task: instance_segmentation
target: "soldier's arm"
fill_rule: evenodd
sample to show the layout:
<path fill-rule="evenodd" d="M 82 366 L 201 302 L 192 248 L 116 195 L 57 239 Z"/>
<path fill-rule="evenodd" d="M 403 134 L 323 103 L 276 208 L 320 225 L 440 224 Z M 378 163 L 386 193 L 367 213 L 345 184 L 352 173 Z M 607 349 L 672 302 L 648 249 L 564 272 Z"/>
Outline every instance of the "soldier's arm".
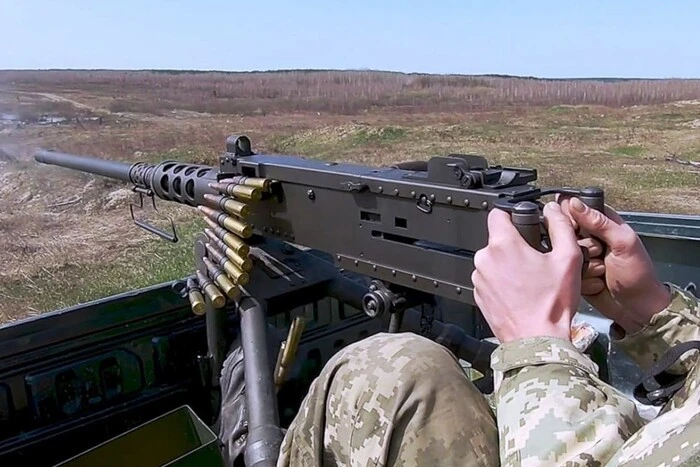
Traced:
<path fill-rule="evenodd" d="M 611 329 L 611 335 L 641 367 L 647 369 L 663 354 L 677 343 L 700 339 L 700 315 L 697 298 L 672 284 L 663 284 L 658 278 L 652 261 L 638 235 L 613 209 L 606 207 L 606 215 L 588 208 L 577 199 L 562 200 L 562 210 L 569 215 L 572 223 L 604 242 L 607 250 L 603 261 L 596 259 L 591 262 L 596 264 L 586 272 L 582 285 L 582 293 L 590 304 L 616 323 Z M 672 368 L 673 373 L 686 373 L 695 362 L 697 352 L 691 352 Z"/>
<path fill-rule="evenodd" d="M 634 403 L 598 377 L 598 368 L 588 357 L 577 350 L 569 340 L 550 337 L 532 337 L 513 341 L 500 345 L 491 358 L 496 380 L 494 398 L 499 434 L 499 444 L 502 465 L 565 465 L 580 466 L 605 464 L 631 435 L 643 426 L 644 421 L 638 414 Z"/>
<path fill-rule="evenodd" d="M 501 344 L 491 357 L 496 379 L 495 405 L 502 465 L 601 465 L 614 455 L 626 439 L 643 424 L 633 402 L 598 377 L 598 367 L 572 345 L 570 333 L 571 321 L 580 301 L 582 259 L 573 228 L 556 205 L 546 204 L 544 213 L 552 243 L 552 252 L 542 254 L 533 250 L 521 240 L 507 217 L 495 211 L 489 215 L 489 244 L 474 256 L 475 272 L 472 276 L 477 304 Z"/>
<path fill-rule="evenodd" d="M 615 325 L 611 326 L 611 337 L 645 370 L 649 368 L 672 347 L 679 343 L 700 340 L 700 307 L 698 299 L 690 293 L 673 284 L 667 284 L 671 292 L 671 302 L 667 307 L 653 316 L 648 324 L 636 332 L 627 334 L 620 326 Z M 694 351 L 686 354 L 675 364 L 666 371 L 675 374 L 687 374 L 697 362 L 698 352 Z"/>
<path fill-rule="evenodd" d="M 501 345 L 492 356 L 492 366 L 495 372 L 496 382 L 494 401 L 497 413 L 501 459 L 504 465 L 552 464 L 558 465 L 572 460 L 572 465 L 594 465 L 598 462 L 605 464 L 612 459 L 627 440 L 645 424 L 632 401 L 598 377 L 598 368 L 588 357 L 580 352 L 567 340 L 542 337 L 514 341 Z M 642 366 L 649 367 L 674 344 L 700 339 L 700 309 L 697 297 L 669 283 L 672 296 L 670 304 L 652 318 L 650 324 L 635 334 L 626 336 L 619 341 Z M 697 356 L 684 358 L 677 371 L 689 372 L 697 363 Z"/>

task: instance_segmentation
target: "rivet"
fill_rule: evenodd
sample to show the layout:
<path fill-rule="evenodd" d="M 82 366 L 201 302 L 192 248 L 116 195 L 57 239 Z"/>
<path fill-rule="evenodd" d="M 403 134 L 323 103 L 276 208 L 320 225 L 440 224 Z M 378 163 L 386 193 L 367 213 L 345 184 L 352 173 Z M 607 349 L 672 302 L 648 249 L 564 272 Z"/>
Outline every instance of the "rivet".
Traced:
<path fill-rule="evenodd" d="M 392 270 L 391 272 L 392 276 L 396 276 L 396 270 Z"/>
<path fill-rule="evenodd" d="M 470 202 L 469 199 L 464 199 L 464 204 L 465 206 L 469 206 Z"/>
<path fill-rule="evenodd" d="M 430 197 L 429 197 L 431 201 L 434 201 L 436 198 L 435 194 L 430 194 Z"/>
<path fill-rule="evenodd" d="M 383 192 L 383 188 L 382 186 L 378 186 L 378 192 L 381 192 L 379 193 Z"/>
<path fill-rule="evenodd" d="M 459 294 L 461 294 L 462 291 L 460 287 L 457 287 L 456 289 L 456 293 Z"/>
<path fill-rule="evenodd" d="M 415 198 L 416 197 L 416 193 L 415 191 L 411 191 L 411 197 Z"/>
<path fill-rule="evenodd" d="M 438 283 L 437 281 L 433 281 L 433 285 L 434 287 L 438 287 Z"/>
<path fill-rule="evenodd" d="M 339 261 L 343 260 L 342 259 L 341 255 L 337 255 L 337 260 Z"/>
<path fill-rule="evenodd" d="M 359 262 L 358 260 L 355 260 L 354 263 L 355 266 L 358 266 Z"/>
<path fill-rule="evenodd" d="M 487 209 L 488 207 L 488 203 L 487 201 L 483 201 L 481 205 L 483 209 Z"/>
<path fill-rule="evenodd" d="M 448 203 L 452 203 L 452 198 L 451 196 L 447 196 L 447 201 Z"/>
<path fill-rule="evenodd" d="M 398 195 L 399 194 L 399 190 L 398 189 L 394 189 L 393 191 L 394 195 Z"/>
<path fill-rule="evenodd" d="M 417 278 L 416 275 L 412 275 L 411 278 L 413 282 L 416 282 Z"/>
<path fill-rule="evenodd" d="M 377 266 L 375 265 L 373 265 L 373 270 L 376 271 L 377 270 Z"/>

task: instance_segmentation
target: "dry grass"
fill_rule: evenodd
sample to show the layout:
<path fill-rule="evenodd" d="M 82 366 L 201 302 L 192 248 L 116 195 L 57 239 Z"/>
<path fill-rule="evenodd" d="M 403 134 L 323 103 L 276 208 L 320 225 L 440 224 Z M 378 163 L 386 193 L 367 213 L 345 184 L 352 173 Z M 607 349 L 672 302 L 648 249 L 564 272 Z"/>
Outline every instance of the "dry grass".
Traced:
<path fill-rule="evenodd" d="M 54 71 L 43 72 L 21 71 L 0 72 L 0 80 L 19 90 L 51 89 L 69 95 L 85 91 L 101 96 L 100 105 L 111 112 L 133 112 L 163 115 L 174 109 L 210 113 L 243 115 L 300 112 L 319 112 L 351 115 L 378 110 L 407 113 L 480 111 L 518 106 L 588 105 L 624 106 L 657 104 L 688 99 L 700 99 L 700 80 L 557 80 L 488 76 L 443 76 L 364 71 L 300 71 L 281 72 L 225 73 L 210 72 Z"/>
<path fill-rule="evenodd" d="M 123 160 L 158 160 L 169 158 L 212 164 L 224 147 L 226 135 L 248 133 L 257 150 L 378 165 L 454 152 L 482 153 L 492 162 L 538 168 L 542 185 L 603 185 L 611 202 L 620 209 L 700 214 L 700 174 L 698 169 L 664 160 L 670 153 L 681 159 L 700 161 L 700 105 L 695 100 L 621 107 L 616 93 L 654 102 L 673 98 L 694 99 L 696 82 L 530 83 L 533 95 L 527 105 L 513 106 L 505 84 L 517 82 L 492 78 L 475 80 L 397 75 L 346 74 L 174 75 L 150 73 L 128 74 L 112 73 L 73 74 L 70 82 L 62 73 L 0 74 L 12 92 L 0 92 L 0 112 L 21 110 L 24 115 L 38 115 L 50 110 L 78 116 L 101 115 L 102 121 L 69 122 L 59 125 L 0 125 L 0 263 L 0 322 L 183 276 L 192 270 L 191 248 L 187 241 L 200 227 L 190 209 L 161 203 L 160 208 L 173 215 L 184 233 L 183 243 L 174 246 L 155 239 L 131 224 L 127 207 L 131 196 L 124 184 L 52 167 L 36 165 L 31 159 L 32 148 L 44 147 Z M 225 94 L 215 99 L 233 99 L 234 88 L 257 105 L 264 102 L 276 112 L 260 112 L 200 113 L 189 107 L 205 88 Z M 439 98 L 439 93 L 465 106 L 470 94 L 484 88 L 502 96 L 485 110 L 456 111 Z M 308 92 L 331 93 L 321 100 L 336 106 L 343 102 L 361 102 L 359 114 L 345 115 L 342 106 L 317 116 Z M 418 85 L 432 98 L 409 105 L 391 105 L 393 93 L 408 92 Z M 269 97 L 249 86 L 257 81 L 259 87 L 288 92 L 297 87 L 305 106 L 297 108 L 298 98 L 285 94 Z M 614 105 L 567 105 L 584 88 L 590 101 L 607 101 Z M 129 105 L 125 112 L 110 112 L 110 103 L 117 99 L 143 103 L 143 107 Z M 382 105 L 366 107 L 355 91 L 382 98 Z M 568 88 L 571 94 L 550 105 L 552 90 Z M 599 95 L 590 95 L 587 86 L 604 86 Z M 325 83 L 330 79 L 333 87 L 314 90 L 314 83 Z M 145 79 L 151 79 L 150 88 L 141 88 Z M 540 95 L 541 86 L 556 86 Z M 236 78 L 249 80 L 236 88 Z M 215 101 L 202 98 L 202 106 Z"/>

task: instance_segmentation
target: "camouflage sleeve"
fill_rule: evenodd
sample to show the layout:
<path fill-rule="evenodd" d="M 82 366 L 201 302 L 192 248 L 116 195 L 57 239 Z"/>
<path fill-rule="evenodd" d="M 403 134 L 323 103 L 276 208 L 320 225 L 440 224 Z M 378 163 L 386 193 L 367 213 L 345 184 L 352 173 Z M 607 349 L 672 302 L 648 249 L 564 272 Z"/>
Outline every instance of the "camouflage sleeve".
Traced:
<path fill-rule="evenodd" d="M 673 284 L 667 284 L 671 291 L 672 300 L 668 307 L 652 317 L 650 324 L 637 332 L 615 340 L 636 363 L 645 370 L 649 368 L 668 350 L 676 344 L 700 339 L 700 306 L 695 296 Z M 697 359 L 697 350 L 685 354 L 679 361 L 667 371 L 674 374 L 686 374 L 691 370 Z"/>
<path fill-rule="evenodd" d="M 578 466 L 605 465 L 629 437 L 643 426 L 644 420 L 639 416 L 635 404 L 614 388 L 599 379 L 597 365 L 574 347 L 571 342 L 555 338 L 542 337 L 524 339 L 500 345 L 491 357 L 495 380 L 494 400 L 497 416 L 501 462 L 506 466 L 557 465 Z"/>

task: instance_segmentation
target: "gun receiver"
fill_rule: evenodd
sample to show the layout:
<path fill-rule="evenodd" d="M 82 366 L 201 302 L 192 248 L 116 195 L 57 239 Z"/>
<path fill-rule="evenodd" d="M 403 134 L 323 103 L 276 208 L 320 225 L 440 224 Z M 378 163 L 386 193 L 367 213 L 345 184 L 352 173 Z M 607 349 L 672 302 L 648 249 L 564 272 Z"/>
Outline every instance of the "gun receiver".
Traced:
<path fill-rule="evenodd" d="M 226 151 L 220 158 L 219 168 L 169 161 L 153 165 L 142 162 L 129 164 L 39 150 L 35 160 L 131 182 L 138 192 L 199 208 L 211 228 L 219 226 L 232 233 L 230 247 L 235 248 L 253 233 L 332 253 L 339 266 L 392 284 L 474 305 L 470 278 L 473 267 L 473 254 L 487 244 L 487 215 L 493 207 L 508 210 L 515 225 L 532 246 L 543 251 L 548 250 L 548 241 L 541 220 L 541 197 L 555 193 L 579 196 L 585 203 L 602 211 L 604 202 L 603 191 L 597 188 L 544 190 L 533 185 L 538 176 L 535 169 L 490 166 L 483 156 L 457 154 L 432 158 L 426 162 L 412 162 L 389 167 L 378 167 L 314 160 L 295 156 L 254 154 L 247 136 L 227 138 Z"/>

